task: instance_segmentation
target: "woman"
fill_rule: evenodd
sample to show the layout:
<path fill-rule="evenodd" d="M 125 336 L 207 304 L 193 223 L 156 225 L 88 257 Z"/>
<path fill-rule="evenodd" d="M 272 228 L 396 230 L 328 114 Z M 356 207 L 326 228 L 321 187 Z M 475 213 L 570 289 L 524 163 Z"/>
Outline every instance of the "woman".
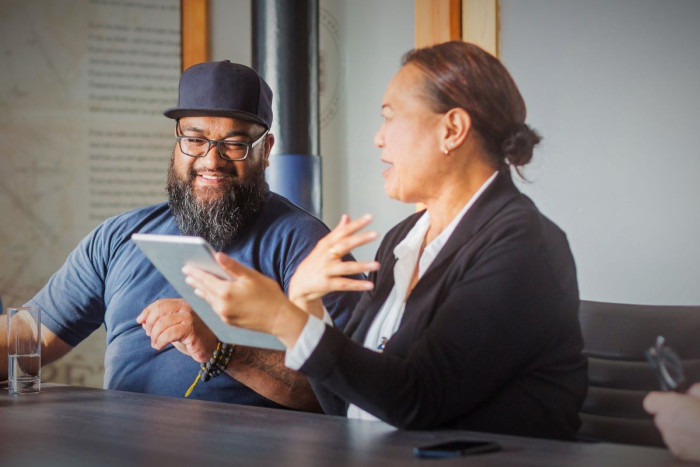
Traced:
<path fill-rule="evenodd" d="M 185 268 L 188 282 L 229 324 L 275 334 L 287 347 L 286 364 L 308 375 L 326 412 L 364 418 L 376 417 L 400 428 L 456 428 L 572 440 L 579 425 L 578 410 L 587 390 L 586 369 L 577 314 L 579 304 L 575 265 L 564 233 L 537 211 L 533 203 L 515 188 L 509 172 L 528 163 L 540 137 L 525 124 L 526 109 L 518 89 L 500 62 L 476 46 L 460 42 L 451 42 L 409 52 L 387 89 L 382 106 L 383 124 L 374 138 L 388 167 L 383 173 L 387 195 L 407 203 L 421 203 L 426 207 L 394 227 L 383 240 L 374 263 L 341 262 L 342 255 L 375 237 L 374 233 L 358 233 L 371 219 L 367 216 L 352 222 L 345 218 L 307 257 L 293 277 L 289 301 L 272 281 L 220 254 L 216 259 L 230 272 L 231 280 L 220 280 L 200 270 Z M 344 333 L 323 322 L 319 296 L 334 290 L 365 290 Z M 369 282 L 347 279 L 342 276 L 370 270 Z"/>

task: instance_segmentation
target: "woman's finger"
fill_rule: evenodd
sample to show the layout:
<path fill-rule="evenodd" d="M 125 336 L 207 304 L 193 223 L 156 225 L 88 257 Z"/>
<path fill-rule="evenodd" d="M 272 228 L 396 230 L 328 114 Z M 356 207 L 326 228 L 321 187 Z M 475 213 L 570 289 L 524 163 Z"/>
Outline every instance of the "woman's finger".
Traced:
<path fill-rule="evenodd" d="M 182 270 L 184 274 L 186 274 L 185 282 L 189 285 L 198 290 L 203 291 L 212 292 L 217 283 L 225 281 L 216 276 L 198 268 L 190 266 L 185 266 Z"/>
<path fill-rule="evenodd" d="M 365 214 L 365 215 L 355 220 L 351 221 L 347 218 L 347 222 L 343 223 L 342 218 L 340 223 L 328 234 L 324 238 L 319 241 L 319 244 L 330 245 L 344 238 L 357 232 L 371 223 L 374 217 L 370 214 Z"/>
<path fill-rule="evenodd" d="M 330 248 L 330 249 L 334 250 L 337 256 L 341 257 L 346 255 L 356 248 L 371 242 L 378 238 L 378 233 L 374 230 L 369 232 L 365 232 L 346 237 L 335 242 Z"/>
<path fill-rule="evenodd" d="M 349 216 L 346 214 L 342 214 L 340 219 L 338 223 L 334 228 L 342 227 L 342 226 L 346 225 L 349 221 Z"/>
<path fill-rule="evenodd" d="M 345 278 L 335 278 L 328 281 L 332 291 L 361 291 L 372 290 L 374 286 L 373 282 L 365 280 L 360 280 Z"/>
<path fill-rule="evenodd" d="M 377 261 L 365 262 L 343 261 L 332 265 L 329 265 L 326 270 L 326 274 L 328 277 L 345 276 L 365 273 L 378 270 L 380 265 Z"/>

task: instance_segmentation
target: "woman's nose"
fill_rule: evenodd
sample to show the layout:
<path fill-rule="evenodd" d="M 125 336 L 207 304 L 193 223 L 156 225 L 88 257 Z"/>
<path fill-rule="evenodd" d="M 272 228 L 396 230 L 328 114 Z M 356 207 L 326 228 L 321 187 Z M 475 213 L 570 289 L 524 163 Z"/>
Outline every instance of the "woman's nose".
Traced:
<path fill-rule="evenodd" d="M 373 140 L 375 145 L 380 148 L 383 148 L 385 143 L 384 140 L 382 128 L 380 126 L 380 129 L 376 132 L 374 136 L 374 140 Z"/>

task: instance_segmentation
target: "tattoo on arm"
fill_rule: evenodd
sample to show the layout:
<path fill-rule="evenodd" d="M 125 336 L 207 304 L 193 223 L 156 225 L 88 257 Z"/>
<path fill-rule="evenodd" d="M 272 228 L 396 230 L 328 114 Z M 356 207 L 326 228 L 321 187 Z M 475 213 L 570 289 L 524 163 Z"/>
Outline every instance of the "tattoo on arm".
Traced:
<path fill-rule="evenodd" d="M 261 395 L 279 404 L 298 410 L 317 412 L 323 412 L 306 376 L 299 372 L 287 368 L 284 364 L 285 353 L 281 351 L 274 351 L 240 346 L 236 346 L 230 363 L 226 371 L 231 376 Z"/>
<path fill-rule="evenodd" d="M 274 379 L 291 389 L 297 385 L 301 375 L 285 367 L 284 362 L 284 353 L 281 351 L 272 351 L 240 346 L 237 346 L 233 355 L 233 359 L 238 361 L 243 364 L 264 372 Z"/>

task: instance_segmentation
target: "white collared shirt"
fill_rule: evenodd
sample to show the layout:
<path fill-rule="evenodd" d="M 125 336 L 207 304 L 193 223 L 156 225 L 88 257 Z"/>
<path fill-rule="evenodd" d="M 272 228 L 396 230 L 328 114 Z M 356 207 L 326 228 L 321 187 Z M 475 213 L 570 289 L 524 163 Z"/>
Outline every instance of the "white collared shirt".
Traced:
<path fill-rule="evenodd" d="M 483 184 L 442 232 L 426 246 L 421 256 L 420 250 L 430 225 L 430 217 L 427 210 L 420 218 L 402 241 L 394 249 L 394 254 L 397 259 L 394 268 L 394 287 L 374 319 L 365 337 L 364 346 L 375 351 L 383 350 L 383 345 L 397 331 L 402 319 L 405 307 L 405 300 L 416 265 L 418 262 L 418 280 L 422 277 L 447 242 L 457 226 L 469 209 L 496 177 L 496 171 Z M 321 340 L 325 327 L 325 323 L 333 323 L 326 310 L 323 321 L 310 315 L 307 323 L 294 346 L 286 352 L 285 363 L 287 367 L 297 370 L 303 365 Z M 368 420 L 379 420 L 374 416 L 350 403 L 347 414 L 348 418 L 356 418 Z"/>

